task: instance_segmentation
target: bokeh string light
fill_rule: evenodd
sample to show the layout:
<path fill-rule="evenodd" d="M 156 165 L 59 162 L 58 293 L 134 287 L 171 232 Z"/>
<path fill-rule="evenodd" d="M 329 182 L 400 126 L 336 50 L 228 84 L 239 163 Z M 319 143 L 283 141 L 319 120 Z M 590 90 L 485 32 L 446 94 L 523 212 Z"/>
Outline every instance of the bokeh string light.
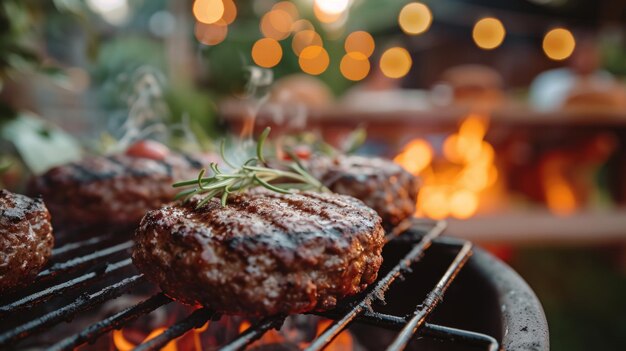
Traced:
<path fill-rule="evenodd" d="M 193 7 L 193 13 L 197 21 L 207 24 L 215 23 L 220 20 L 223 16 L 225 11 L 225 7 L 222 0 L 195 0 Z"/>
<path fill-rule="evenodd" d="M 228 31 L 228 27 L 224 20 L 219 20 L 215 23 L 211 24 L 207 24 L 200 22 L 196 22 L 194 33 L 197 40 L 202 44 L 211 46 L 216 45 L 222 42 L 227 37 Z"/>
<path fill-rule="evenodd" d="M 304 48 L 310 46 L 323 46 L 322 40 L 319 34 L 313 30 L 308 29 L 297 32 L 293 37 L 292 42 L 292 49 L 298 57 Z"/>
<path fill-rule="evenodd" d="M 543 51 L 550 59 L 559 61 L 564 60 L 571 56 L 575 48 L 576 44 L 573 34 L 568 30 L 564 28 L 555 28 L 546 33 L 543 40 Z"/>
<path fill-rule="evenodd" d="M 382 55 L 380 61 L 380 67 L 383 74 L 388 77 L 396 79 L 404 77 L 410 71 L 412 64 L 412 60 L 410 55 L 406 49 L 399 47 L 393 47 L 386 50 Z"/>
<path fill-rule="evenodd" d="M 313 4 L 313 10 L 314 14 L 319 21 L 323 23 L 332 23 L 337 21 L 344 17 L 350 5 L 351 0 L 315 0 Z"/>
<path fill-rule="evenodd" d="M 294 20 L 290 14 L 284 10 L 280 9 L 272 9 L 263 16 L 260 23 L 260 29 L 265 37 L 280 40 L 286 39 L 291 33 L 294 21 Z"/>
<path fill-rule="evenodd" d="M 272 6 L 272 10 L 281 10 L 289 14 L 289 15 L 294 21 L 300 17 L 299 12 L 297 7 L 293 2 L 289 1 L 281 1 Z"/>
<path fill-rule="evenodd" d="M 235 3 L 234 0 L 222 0 L 224 7 L 224 11 L 221 19 L 228 25 L 232 24 L 235 20 L 237 16 L 237 8 Z"/>
<path fill-rule="evenodd" d="M 506 35 L 506 31 L 501 21 L 496 18 L 490 17 L 479 20 L 474 26 L 472 36 L 474 41 L 478 47 L 488 50 L 495 49 L 501 45 Z"/>
<path fill-rule="evenodd" d="M 266 68 L 270 68 L 275 66 L 281 61 L 282 57 L 282 49 L 280 45 L 277 40 L 270 38 L 263 38 L 256 41 L 252 48 L 252 59 L 258 66 Z"/>
<path fill-rule="evenodd" d="M 368 74 L 370 70 L 370 65 L 368 57 L 362 53 L 358 52 L 349 52 L 344 55 L 341 61 L 340 66 L 340 71 L 345 78 L 352 81 L 359 81 L 365 78 Z"/>
<path fill-rule="evenodd" d="M 357 52 L 369 57 L 373 54 L 375 47 L 375 42 L 371 34 L 367 32 L 363 31 L 355 31 L 348 35 L 346 38 L 344 46 L 347 53 Z"/>
<path fill-rule="evenodd" d="M 417 35 L 425 32 L 429 29 L 432 22 L 432 14 L 429 8 L 425 4 L 414 2 L 404 6 L 400 12 L 398 18 L 398 22 L 402 30 L 409 35 Z"/>
<path fill-rule="evenodd" d="M 279 1 L 273 5 L 269 11 L 262 16 L 259 26 L 266 40 L 258 40 L 253 47 L 252 58 L 261 67 L 273 67 L 281 61 L 283 54 L 281 46 L 277 41 L 283 40 L 293 35 L 292 50 L 298 56 L 301 69 L 308 74 L 319 75 L 327 69 L 330 59 L 320 36 L 311 22 L 301 18 L 297 5 L 290 1 Z M 216 45 L 224 41 L 228 34 L 228 26 L 234 22 L 239 11 L 234 0 L 194 0 L 192 10 L 196 23 L 194 33 L 197 40 L 204 45 Z M 368 75 L 371 68 L 369 58 L 375 50 L 375 41 L 371 34 L 364 31 L 354 31 L 346 37 L 344 45 L 346 52 L 340 63 L 340 72 L 347 79 L 355 81 L 363 79 Z M 433 21 L 433 14 L 428 6 L 419 2 L 411 2 L 403 7 L 398 15 L 398 24 L 407 35 L 417 35 L 428 31 Z M 472 38 L 477 46 L 487 51 L 501 46 L 506 36 L 506 29 L 499 19 L 492 17 L 485 17 L 476 22 L 472 30 Z M 575 38 L 570 31 L 564 28 L 556 28 L 545 34 L 542 45 L 544 53 L 552 60 L 564 60 L 571 56 L 576 46 Z M 395 47 L 387 50 L 382 54 L 379 63 L 382 73 L 389 78 L 401 78 L 407 75 L 412 65 L 412 60 L 405 48 Z M 316 18 L 323 24 L 334 23 L 340 19 L 345 19 L 353 0 L 313 0 L 313 8 Z M 306 49 L 306 55 L 301 55 Z"/>
<path fill-rule="evenodd" d="M 326 50 L 321 46 L 315 45 L 304 48 L 300 54 L 299 59 L 299 65 L 303 72 L 313 75 L 318 75 L 324 72 L 328 67 L 330 61 L 329 56 Z"/>

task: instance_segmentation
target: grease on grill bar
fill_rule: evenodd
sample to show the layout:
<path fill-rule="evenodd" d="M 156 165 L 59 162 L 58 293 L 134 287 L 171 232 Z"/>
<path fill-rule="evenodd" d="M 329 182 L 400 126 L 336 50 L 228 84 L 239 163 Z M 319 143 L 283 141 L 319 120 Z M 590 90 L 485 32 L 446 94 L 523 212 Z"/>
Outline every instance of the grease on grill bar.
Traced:
<path fill-rule="evenodd" d="M 339 305 L 335 310 L 315 314 L 335 320 L 322 333 L 308 344 L 307 350 L 322 350 L 336 337 L 353 322 L 400 331 L 388 350 L 403 350 L 415 334 L 470 346 L 479 346 L 491 351 L 497 350 L 499 346 L 493 336 L 427 323 L 426 319 L 441 301 L 445 293 L 472 253 L 470 242 L 454 239 L 437 239 L 445 228 L 444 222 L 413 221 L 410 228 L 423 234 L 406 255 L 356 301 Z M 10 313 L 26 307 L 36 306 L 61 293 L 84 288 L 104 276 L 112 276 L 131 264 L 127 251 L 131 246 L 131 242 L 123 242 L 83 256 L 71 258 L 65 262 L 53 264 L 51 268 L 43 272 L 39 277 L 60 276 L 84 266 L 102 261 L 106 262 L 101 270 L 94 272 L 87 271 L 80 275 L 48 287 L 42 286 L 46 279 L 40 279 L 34 285 L 41 290 L 9 302 L 3 301 L 0 307 L 0 322 Z M 417 307 L 412 315 L 401 317 L 375 312 L 371 305 L 377 300 L 384 300 L 386 291 L 401 275 L 410 272 L 410 266 L 419 261 L 432 245 L 441 245 L 458 249 L 456 256 L 431 292 Z M 0 348 L 11 346 L 25 338 L 53 327 L 122 294 L 143 280 L 142 274 L 120 275 L 115 282 L 93 293 L 82 293 L 75 301 L 20 325 L 0 331 Z M 159 293 L 133 306 L 128 307 L 113 315 L 89 326 L 77 334 L 68 336 L 51 346 L 50 350 L 71 350 L 82 344 L 95 341 L 99 337 L 112 330 L 118 328 L 171 302 L 169 298 Z M 199 328 L 211 319 L 220 318 L 208 309 L 202 307 L 171 326 L 158 336 L 137 346 L 135 350 L 157 350 L 194 328 Z M 274 316 L 262 320 L 245 330 L 220 349 L 228 351 L 244 349 L 272 329 L 280 329 L 286 316 Z M 55 258 L 80 249 L 81 245 L 73 243 L 55 250 Z M 95 245 L 106 241 L 104 237 L 81 242 L 87 245 Z M 109 264 L 107 259 L 124 252 L 126 258 Z M 395 240 L 396 232 L 388 240 Z"/>

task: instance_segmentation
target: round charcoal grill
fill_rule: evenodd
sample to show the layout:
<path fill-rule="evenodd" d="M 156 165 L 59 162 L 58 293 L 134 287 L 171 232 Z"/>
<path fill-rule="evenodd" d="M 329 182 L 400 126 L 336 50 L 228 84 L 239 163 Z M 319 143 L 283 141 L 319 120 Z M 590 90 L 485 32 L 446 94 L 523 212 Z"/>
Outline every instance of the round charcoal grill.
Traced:
<path fill-rule="evenodd" d="M 444 222 L 413 220 L 405 231 L 389 233 L 383 254 L 384 262 L 377 281 L 364 292 L 341 302 L 335 310 L 315 314 L 334 320 L 327 328 L 305 346 L 307 350 L 322 350 L 345 329 L 349 330 L 363 348 L 373 350 L 549 350 L 547 323 L 539 301 L 524 281 L 506 265 L 469 242 L 440 235 L 446 226 Z M 31 285 L 0 297 L 0 349 L 27 349 L 72 350 L 77 346 L 94 342 L 112 330 L 120 328 L 174 301 L 161 293 L 157 293 L 141 302 L 121 308 L 118 312 L 86 325 L 75 325 L 82 315 L 88 315 L 105 303 L 138 290 L 145 291 L 156 290 L 133 266 L 128 254 L 133 242 L 118 240 L 129 237 L 118 232 L 96 236 L 80 242 L 69 242 L 54 250 L 52 263 Z M 160 335 L 137 346 L 134 350 L 157 350 L 191 330 L 221 317 L 206 308 L 200 308 L 172 324 Z M 273 316 L 254 322 L 251 327 L 220 345 L 219 350 L 243 350 L 273 328 L 280 328 L 287 316 Z"/>

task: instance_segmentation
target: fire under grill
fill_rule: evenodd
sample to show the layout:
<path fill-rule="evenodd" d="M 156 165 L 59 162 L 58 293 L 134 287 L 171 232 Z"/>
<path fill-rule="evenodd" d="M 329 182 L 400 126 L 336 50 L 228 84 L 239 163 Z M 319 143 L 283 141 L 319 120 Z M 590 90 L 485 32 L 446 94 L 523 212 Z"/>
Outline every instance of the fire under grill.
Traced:
<path fill-rule="evenodd" d="M 363 293 L 343 300 L 335 310 L 314 314 L 330 319 L 331 323 L 303 348 L 307 350 L 323 350 L 346 329 L 369 328 L 384 330 L 387 337 L 377 337 L 375 341 L 364 341 L 365 349 L 412 350 L 418 341 L 432 342 L 427 349 L 464 350 L 548 350 L 547 328 L 543 312 L 535 296 L 525 283 L 506 266 L 467 241 L 441 236 L 446 223 L 421 220 L 415 220 L 401 233 L 390 233 L 383 253 L 384 261 L 378 280 Z M 135 268 L 129 256 L 132 241 L 120 242 L 119 237 L 127 239 L 129 235 L 115 235 L 111 233 L 78 242 L 70 242 L 54 250 L 50 266 L 40 273 L 33 284 L 0 297 L 0 349 L 23 349 L 31 347 L 34 339 L 38 340 L 37 348 L 52 350 L 73 350 L 81 345 L 94 342 L 114 330 L 122 328 L 139 318 L 175 302 L 161 293 L 154 294 L 137 303 L 133 302 L 93 322 L 72 327 L 81 316 L 91 314 L 104 304 L 136 291 L 157 291 Z M 169 325 L 161 334 L 136 346 L 134 350 L 158 350 L 177 338 L 212 321 L 218 321 L 221 316 L 207 308 L 199 308 Z M 287 316 L 274 316 L 252 322 L 250 326 L 220 346 L 218 350 L 243 350 L 272 330 L 281 328 Z M 435 322 L 439 309 L 443 312 L 441 319 L 455 321 L 455 328 Z M 441 303 L 449 287 L 453 296 L 450 302 Z M 372 345 L 383 340 L 387 345 Z"/>

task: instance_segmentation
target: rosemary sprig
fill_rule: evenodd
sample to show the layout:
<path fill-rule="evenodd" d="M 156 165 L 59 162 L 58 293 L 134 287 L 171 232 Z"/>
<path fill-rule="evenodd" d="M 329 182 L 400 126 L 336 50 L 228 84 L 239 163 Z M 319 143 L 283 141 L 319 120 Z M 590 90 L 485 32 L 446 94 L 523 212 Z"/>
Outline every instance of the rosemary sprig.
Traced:
<path fill-rule="evenodd" d="M 299 162 L 288 162 L 283 165 L 284 169 L 279 169 L 268 166 L 263 151 L 265 142 L 271 130 L 268 126 L 260 135 L 256 148 L 256 157 L 250 158 L 240 166 L 236 166 L 225 157 L 225 146 L 222 141 L 220 152 L 223 162 L 233 170 L 227 173 L 220 169 L 217 163 L 211 163 L 210 168 L 213 174 L 209 177 L 205 177 L 206 171 L 202 169 L 196 179 L 181 181 L 172 185 L 176 188 L 189 187 L 177 194 L 176 199 L 183 199 L 187 200 L 192 196 L 201 194 L 205 196 L 196 207 L 201 207 L 213 198 L 220 198 L 221 206 L 226 206 L 229 194 L 238 193 L 254 187 L 261 186 L 273 191 L 286 194 L 291 193 L 295 190 L 305 190 L 328 191 L 324 185 L 308 173 Z"/>

